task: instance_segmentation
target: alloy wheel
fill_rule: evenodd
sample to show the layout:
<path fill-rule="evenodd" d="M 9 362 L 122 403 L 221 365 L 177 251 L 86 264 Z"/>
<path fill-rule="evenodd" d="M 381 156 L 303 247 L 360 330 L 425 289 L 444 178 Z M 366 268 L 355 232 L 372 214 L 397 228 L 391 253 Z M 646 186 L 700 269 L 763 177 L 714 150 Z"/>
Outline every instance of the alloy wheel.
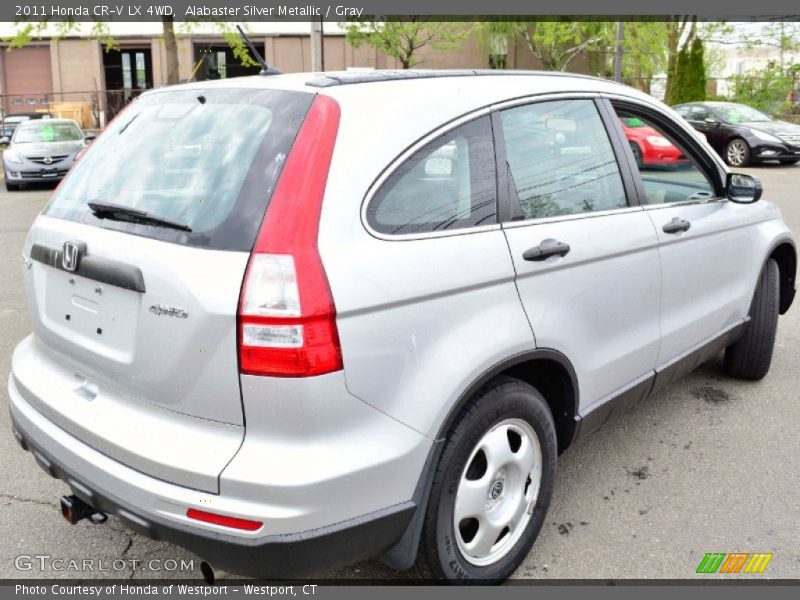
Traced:
<path fill-rule="evenodd" d="M 739 140 L 734 140 L 728 144 L 726 153 L 727 155 L 728 163 L 733 166 L 739 166 L 743 164 L 747 153 L 747 149 L 743 141 Z"/>

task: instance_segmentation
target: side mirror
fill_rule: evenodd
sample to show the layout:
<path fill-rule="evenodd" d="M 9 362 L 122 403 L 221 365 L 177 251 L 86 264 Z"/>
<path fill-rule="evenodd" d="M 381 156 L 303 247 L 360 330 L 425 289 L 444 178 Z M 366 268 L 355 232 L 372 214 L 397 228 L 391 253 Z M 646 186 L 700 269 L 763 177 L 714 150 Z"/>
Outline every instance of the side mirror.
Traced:
<path fill-rule="evenodd" d="M 739 173 L 728 173 L 726 180 L 726 187 L 728 199 L 736 203 L 746 204 L 753 203 L 759 200 L 762 194 L 763 190 L 762 184 L 758 178 L 750 175 Z"/>
<path fill-rule="evenodd" d="M 87 132 L 84 137 L 84 141 L 87 143 L 90 143 L 96 139 L 96 133 L 92 132 Z"/>
<path fill-rule="evenodd" d="M 10 143 L 10 138 L 7 136 L 2 136 L 4 137 L 0 137 L 0 146 L 8 146 Z"/>

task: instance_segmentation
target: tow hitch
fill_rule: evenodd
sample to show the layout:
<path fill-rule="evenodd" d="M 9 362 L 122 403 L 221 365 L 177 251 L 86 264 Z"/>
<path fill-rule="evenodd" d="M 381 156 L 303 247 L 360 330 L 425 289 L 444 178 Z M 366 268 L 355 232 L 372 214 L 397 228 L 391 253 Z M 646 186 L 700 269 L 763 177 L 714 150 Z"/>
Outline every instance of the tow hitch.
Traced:
<path fill-rule="evenodd" d="M 104 513 L 87 504 L 75 495 L 63 496 L 60 499 L 61 512 L 64 518 L 72 525 L 76 524 L 80 521 L 87 518 L 96 524 L 104 523 L 107 519 L 107 515 Z"/>

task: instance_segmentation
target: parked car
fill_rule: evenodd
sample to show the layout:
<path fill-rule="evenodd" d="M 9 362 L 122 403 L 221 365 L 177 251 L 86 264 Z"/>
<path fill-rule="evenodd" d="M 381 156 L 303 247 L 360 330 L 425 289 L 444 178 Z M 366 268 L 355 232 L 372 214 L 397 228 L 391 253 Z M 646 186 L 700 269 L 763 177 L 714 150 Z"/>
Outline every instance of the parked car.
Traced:
<path fill-rule="evenodd" d="M 46 113 L 31 112 L 29 113 L 17 113 L 6 116 L 2 120 L 2 137 L 6 137 L 10 139 L 19 124 L 28 120 L 47 119 L 53 118 L 53 115 Z"/>
<path fill-rule="evenodd" d="M 800 126 L 774 118 L 746 105 L 727 102 L 704 102 L 677 105 L 673 108 L 696 129 L 705 135 L 710 145 L 721 155 L 728 165 L 740 167 L 772 160 L 777 160 L 786 165 L 792 165 L 800 161 Z"/>
<path fill-rule="evenodd" d="M 525 558 L 543 525 L 555 483 L 557 455 L 628 406 L 641 401 L 724 349 L 727 374 L 755 381 L 768 373 L 778 316 L 793 304 L 796 263 L 795 239 L 753 176 L 731 173 L 685 123 L 650 96 L 611 82 L 579 76 L 523 72 L 378 71 L 264 76 L 185 84 L 144 93 L 113 121 L 70 172 L 30 230 L 22 251 L 23 276 L 34 332 L 14 349 L 8 387 L 14 436 L 46 471 L 72 488 L 60 505 L 72 524 L 100 512 L 115 515 L 132 530 L 186 547 L 203 557 L 206 578 L 217 568 L 257 577 L 293 577 L 374 556 L 427 578 L 496 581 L 509 577 Z M 677 171 L 639 173 L 617 115 L 641 118 L 683 152 L 690 164 Z"/>
<path fill-rule="evenodd" d="M 667 166 L 678 166 L 689 163 L 681 151 L 677 148 L 664 136 L 637 117 L 620 116 L 620 121 L 626 138 L 630 146 L 636 163 L 638 167 Z"/>
<path fill-rule="evenodd" d="M 46 181 L 60 181 L 66 174 L 79 154 L 94 137 L 94 133 L 85 135 L 75 121 L 66 119 L 50 119 L 48 120 L 28 120 L 19 124 L 10 143 L 3 153 L 3 166 L 6 190 L 10 191 L 18 189 L 26 183 Z M 0 142 L 8 140 L 4 137 Z"/>

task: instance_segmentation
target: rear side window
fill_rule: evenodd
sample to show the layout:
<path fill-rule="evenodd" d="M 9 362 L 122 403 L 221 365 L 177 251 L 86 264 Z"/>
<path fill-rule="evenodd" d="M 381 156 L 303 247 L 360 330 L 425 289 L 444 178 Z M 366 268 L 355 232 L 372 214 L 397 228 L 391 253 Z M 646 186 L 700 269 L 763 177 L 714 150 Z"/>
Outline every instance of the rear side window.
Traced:
<path fill-rule="evenodd" d="M 142 96 L 116 118 L 76 165 L 57 191 L 46 210 L 47 215 L 185 245 L 222 250 L 250 251 L 284 162 L 313 98 L 313 94 L 271 90 L 201 89 L 152 93 Z M 99 218 L 92 213 L 88 202 L 113 204 L 146 212 L 150 215 L 187 226 L 191 232 L 147 224 Z"/>
<path fill-rule="evenodd" d="M 435 232 L 444 232 L 496 223 L 496 185 L 494 148 L 489 117 L 482 117 L 458 127 L 437 138 L 417 151 L 389 176 L 373 197 L 367 209 L 367 222 L 375 231 L 385 234 L 415 234 Z"/>
<path fill-rule="evenodd" d="M 506 110 L 500 113 L 509 169 L 524 219 L 532 219 L 616 209 L 626 207 L 627 201 L 620 173 L 608 135 L 593 101 L 589 100 L 567 100 L 532 104 Z"/>

